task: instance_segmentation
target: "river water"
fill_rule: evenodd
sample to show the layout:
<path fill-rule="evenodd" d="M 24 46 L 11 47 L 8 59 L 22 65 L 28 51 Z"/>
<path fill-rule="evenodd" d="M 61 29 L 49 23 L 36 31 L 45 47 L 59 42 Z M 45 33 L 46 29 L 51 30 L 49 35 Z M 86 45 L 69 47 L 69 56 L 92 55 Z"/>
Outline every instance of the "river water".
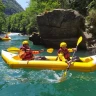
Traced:
<path fill-rule="evenodd" d="M 12 69 L 3 61 L 1 55 L 0 58 L 0 96 L 82 96 L 95 96 L 96 94 L 96 72 L 88 72 L 88 73 L 73 71 L 69 71 L 68 76 L 68 77 L 64 82 L 58 83 L 56 81 L 58 76 L 59 76 L 64 72 L 62 71 L 45 70 L 41 70 L 25 69 L 22 68 L 18 69 Z M 12 34 L 9 36 L 13 39 L 9 41 L 0 41 L 0 52 L 3 48 L 5 50 L 10 47 L 20 47 L 22 43 L 23 40 L 28 40 L 28 37 L 26 36 L 20 36 L 16 34 Z M 42 49 L 42 48 L 46 50 L 46 48 L 42 46 L 32 45 L 34 44 L 30 41 L 29 40 L 30 46 L 33 49 Z M 88 52 L 82 51 L 77 51 L 76 55 L 81 56 L 88 56 L 89 54 Z M 46 51 L 38 55 L 41 55 L 39 56 L 48 55 L 56 55 L 56 50 L 57 52 L 56 48 L 52 54 L 47 53 Z"/>

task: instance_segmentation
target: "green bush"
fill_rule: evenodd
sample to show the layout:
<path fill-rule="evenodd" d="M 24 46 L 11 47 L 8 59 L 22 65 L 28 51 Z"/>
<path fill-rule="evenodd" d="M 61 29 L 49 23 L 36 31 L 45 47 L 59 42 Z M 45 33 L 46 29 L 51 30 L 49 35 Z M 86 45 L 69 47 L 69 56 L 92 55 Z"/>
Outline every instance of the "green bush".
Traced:
<path fill-rule="evenodd" d="M 91 9 L 93 10 L 89 11 L 89 14 L 86 18 L 87 22 L 92 25 L 95 26 L 96 26 L 96 9 Z"/>

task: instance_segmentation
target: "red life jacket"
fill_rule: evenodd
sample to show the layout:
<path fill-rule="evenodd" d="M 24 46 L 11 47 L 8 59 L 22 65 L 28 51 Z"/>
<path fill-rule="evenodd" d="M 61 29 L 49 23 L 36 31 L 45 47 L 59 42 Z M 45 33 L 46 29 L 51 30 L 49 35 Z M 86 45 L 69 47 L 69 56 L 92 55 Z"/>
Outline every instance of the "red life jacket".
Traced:
<path fill-rule="evenodd" d="M 5 37 L 5 38 L 9 38 L 7 34 Z"/>
<path fill-rule="evenodd" d="M 61 47 L 58 51 L 58 53 L 62 52 L 64 56 L 64 58 L 68 60 L 69 62 L 70 58 L 70 54 L 67 48 L 63 49 Z"/>
<path fill-rule="evenodd" d="M 21 59 L 25 60 L 32 60 L 33 55 L 31 49 L 29 47 L 25 47 L 23 45 L 20 49 L 24 50 L 26 55 L 25 54 L 24 58 Z"/>

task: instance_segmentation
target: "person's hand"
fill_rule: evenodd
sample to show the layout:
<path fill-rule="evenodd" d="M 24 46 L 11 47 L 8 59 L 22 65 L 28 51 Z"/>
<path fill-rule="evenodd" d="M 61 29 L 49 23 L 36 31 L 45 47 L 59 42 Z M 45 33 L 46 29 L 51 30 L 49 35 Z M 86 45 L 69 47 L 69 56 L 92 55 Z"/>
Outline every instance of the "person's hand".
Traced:
<path fill-rule="evenodd" d="M 71 59 L 70 61 L 66 61 L 66 62 L 68 65 L 69 66 L 72 61 Z"/>
<path fill-rule="evenodd" d="M 66 62 L 68 63 L 69 64 L 73 61 L 71 60 Z"/>
<path fill-rule="evenodd" d="M 44 52 L 44 49 L 41 49 L 40 52 Z"/>
<path fill-rule="evenodd" d="M 73 48 L 72 47 L 73 51 L 77 51 L 77 48 Z"/>

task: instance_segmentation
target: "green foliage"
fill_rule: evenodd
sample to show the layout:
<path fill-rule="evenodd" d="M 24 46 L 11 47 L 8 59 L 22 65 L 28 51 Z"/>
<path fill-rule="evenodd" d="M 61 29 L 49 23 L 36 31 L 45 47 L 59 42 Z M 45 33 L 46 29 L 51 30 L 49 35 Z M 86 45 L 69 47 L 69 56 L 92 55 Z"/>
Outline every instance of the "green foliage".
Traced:
<path fill-rule="evenodd" d="M 42 14 L 40 13 L 44 13 L 48 11 L 53 11 L 51 10 L 59 8 L 70 9 L 68 8 L 74 9 L 78 11 L 82 14 L 86 16 L 88 12 L 89 11 L 90 11 L 89 15 L 90 16 L 86 18 L 90 21 L 87 22 L 91 22 L 91 21 L 94 16 L 94 19 L 93 18 L 94 23 L 92 22 L 95 26 L 95 19 L 96 16 L 92 14 L 94 13 L 95 15 L 95 11 L 93 13 L 92 10 L 90 9 L 96 9 L 96 0 L 30 0 L 29 7 L 24 11 L 23 12 L 21 7 L 21 10 L 19 9 L 20 7 L 15 1 L 16 0 L 2 0 L 6 7 L 7 12 L 9 12 L 8 14 L 9 14 L 11 13 L 7 10 L 13 9 L 12 10 L 13 14 L 14 12 L 19 12 L 19 13 L 14 14 L 10 16 L 5 19 L 4 12 L 3 14 L 4 6 L 0 3 L 3 6 L 0 6 L 1 13 L 0 16 L 0 21 L 1 21 L 0 23 L 1 27 L 0 25 L 0 30 L 4 30 L 11 31 L 20 32 L 25 34 L 26 33 L 30 34 L 35 31 L 38 31 L 37 23 L 36 18 L 37 20 L 37 15 Z M 13 10 L 16 10 L 14 11 L 13 13 Z M 19 11 L 16 11 L 17 9 Z M 5 26 L 5 27 L 3 26 L 4 24 Z M 5 23 L 6 20 L 6 25 Z"/>
<path fill-rule="evenodd" d="M 91 25 L 96 26 L 96 9 L 93 9 L 89 11 L 89 14 L 86 18 L 87 22 Z"/>
<path fill-rule="evenodd" d="M 3 27 L 5 23 L 5 19 L 4 8 L 5 8 L 4 5 L 3 5 L 1 0 L 0 1 L 0 34 L 2 31 Z"/>
<path fill-rule="evenodd" d="M 96 9 L 96 0 L 91 0 L 91 1 L 87 7 L 88 7 L 88 11 L 93 10 L 91 9 Z"/>
<path fill-rule="evenodd" d="M 90 26 L 89 29 L 92 34 L 96 37 L 96 9 L 92 8 L 89 12 L 89 14 L 86 18 L 86 20 L 89 26 Z"/>

